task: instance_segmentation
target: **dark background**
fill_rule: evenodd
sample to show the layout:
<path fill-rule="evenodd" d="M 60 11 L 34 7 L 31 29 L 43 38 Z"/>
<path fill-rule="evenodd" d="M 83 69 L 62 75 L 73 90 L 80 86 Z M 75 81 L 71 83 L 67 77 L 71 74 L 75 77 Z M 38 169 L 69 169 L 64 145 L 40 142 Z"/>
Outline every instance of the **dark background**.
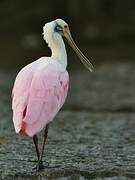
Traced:
<path fill-rule="evenodd" d="M 60 179 L 71 179 L 118 180 L 135 179 L 135 0 L 0 0 L 0 179 Z M 76 56 L 67 44 L 68 60 L 70 73 L 70 80 L 68 96 L 64 106 L 50 126 L 49 131 L 48 138 L 45 149 L 44 160 L 48 162 L 50 167 L 44 170 L 40 173 L 33 173 L 32 169 L 36 164 L 36 157 L 34 145 L 31 138 L 27 136 L 21 137 L 15 133 L 12 120 L 11 97 L 11 93 L 15 78 L 19 70 L 24 66 L 42 56 L 50 56 L 50 51 L 42 37 L 42 28 L 46 22 L 53 20 L 57 18 L 61 18 L 69 24 L 72 35 L 77 44 L 87 57 L 91 57 L 95 70 L 92 74 L 84 68 Z"/>
<path fill-rule="evenodd" d="M 128 61 L 133 60 L 135 55 L 134 51 L 135 45 L 135 1 L 133 0 L 123 1 L 125 0 L 53 0 L 10 0 L 0 0 L 0 41 L 1 39 L 0 48 L 0 63 L 2 68 L 17 67 L 17 66 L 21 67 L 30 62 L 42 56 L 49 56 L 50 52 L 41 36 L 42 30 L 43 25 L 47 22 L 53 20 L 57 18 L 61 18 L 66 21 L 69 25 L 73 36 L 78 45 L 87 56 L 92 56 L 94 65 L 102 63 L 104 61 L 110 62 L 111 60 L 116 61 L 124 60 Z M 69 62 L 76 63 L 71 60 L 75 57 L 71 50 L 70 51 L 68 45 L 67 47 L 69 58 Z"/>

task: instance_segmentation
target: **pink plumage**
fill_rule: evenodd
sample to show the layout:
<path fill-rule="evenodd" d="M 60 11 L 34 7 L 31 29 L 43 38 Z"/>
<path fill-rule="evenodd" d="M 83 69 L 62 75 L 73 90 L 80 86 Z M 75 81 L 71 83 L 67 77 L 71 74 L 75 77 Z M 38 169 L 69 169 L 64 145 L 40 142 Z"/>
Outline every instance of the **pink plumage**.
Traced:
<path fill-rule="evenodd" d="M 24 132 L 30 136 L 32 136 L 37 133 L 41 130 L 50 122 L 51 122 L 64 103 L 67 95 L 69 78 L 68 73 L 64 67 L 57 61 L 50 58 L 46 58 L 44 57 L 28 65 L 21 70 L 17 76 L 15 82 L 12 94 L 13 102 L 12 100 L 13 118 L 14 126 L 17 133 L 24 133 Z"/>
<path fill-rule="evenodd" d="M 64 103 L 67 95 L 69 82 L 69 77 L 68 73 L 66 69 L 67 65 L 67 55 L 65 45 L 62 36 L 66 38 L 70 45 L 74 50 L 86 68 L 91 71 L 94 69 L 92 65 L 79 49 L 73 40 L 67 23 L 61 19 L 57 19 L 53 21 L 45 24 L 43 28 L 43 37 L 46 42 L 51 50 L 51 57 L 43 57 L 24 67 L 18 74 L 16 78 L 12 93 L 12 98 L 13 120 L 16 133 L 26 134 L 33 137 L 33 141 L 35 145 L 38 161 L 37 166 L 37 170 L 40 170 L 44 168 L 43 163 L 43 154 L 48 132 L 49 125 Z M 41 151 L 39 151 L 38 137 L 37 133 L 43 129 L 44 127 L 44 134 L 43 143 Z"/>

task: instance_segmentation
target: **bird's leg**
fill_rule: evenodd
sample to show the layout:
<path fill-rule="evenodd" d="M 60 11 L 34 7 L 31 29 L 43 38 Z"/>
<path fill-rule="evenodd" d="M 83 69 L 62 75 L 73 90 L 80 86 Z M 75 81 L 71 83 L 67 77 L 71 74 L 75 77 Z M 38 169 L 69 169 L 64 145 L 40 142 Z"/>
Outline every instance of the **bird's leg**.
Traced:
<path fill-rule="evenodd" d="M 37 135 L 34 135 L 33 137 L 33 141 L 35 145 L 37 155 L 38 161 L 40 156 L 38 145 L 38 139 Z"/>
<path fill-rule="evenodd" d="M 40 154 L 38 146 L 38 136 L 36 135 L 33 136 L 33 141 L 35 145 L 37 157 L 38 161 L 39 161 Z M 37 169 L 37 166 L 36 166 L 32 168 L 34 169 L 33 170 Z"/>
<path fill-rule="evenodd" d="M 47 124 L 44 132 L 44 138 L 42 147 L 41 152 L 39 157 L 37 170 L 40 170 L 44 168 L 42 158 L 43 160 L 43 155 L 46 141 L 48 134 L 48 130 L 49 124 Z"/>

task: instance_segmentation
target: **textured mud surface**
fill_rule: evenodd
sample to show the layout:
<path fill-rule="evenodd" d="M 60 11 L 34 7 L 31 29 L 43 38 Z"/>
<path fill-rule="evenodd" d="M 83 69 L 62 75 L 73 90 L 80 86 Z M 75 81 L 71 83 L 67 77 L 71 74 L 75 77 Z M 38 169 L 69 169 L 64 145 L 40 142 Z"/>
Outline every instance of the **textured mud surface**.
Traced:
<path fill-rule="evenodd" d="M 90 74 L 85 71 L 77 71 L 73 73 L 72 72 L 70 93 L 67 101 L 64 107 L 59 113 L 51 125 L 49 131 L 49 136 L 47 142 L 44 158 L 44 164 L 46 160 L 49 164 L 49 167 L 38 173 L 32 170 L 32 169 L 36 162 L 36 156 L 34 146 L 31 139 L 28 136 L 20 137 L 14 133 L 11 113 L 9 92 L 10 92 L 15 73 L 3 72 L 0 73 L 0 95 L 1 99 L 0 104 L 1 109 L 0 114 L 0 179 L 40 179 L 81 180 L 89 179 L 100 180 L 120 180 L 135 179 L 135 108 L 135 87 L 134 83 L 135 77 L 135 64 L 117 63 L 113 64 L 108 64 L 98 67 L 95 73 Z"/>

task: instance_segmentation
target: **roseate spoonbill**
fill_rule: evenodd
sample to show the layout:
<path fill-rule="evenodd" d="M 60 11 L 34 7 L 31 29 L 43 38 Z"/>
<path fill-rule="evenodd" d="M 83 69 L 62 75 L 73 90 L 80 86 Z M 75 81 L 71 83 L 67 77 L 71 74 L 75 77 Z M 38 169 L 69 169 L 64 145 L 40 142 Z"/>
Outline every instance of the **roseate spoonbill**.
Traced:
<path fill-rule="evenodd" d="M 50 123 L 58 112 L 64 103 L 67 95 L 69 82 L 69 77 L 68 73 L 66 69 L 67 65 L 67 55 L 65 47 L 62 36 L 65 37 L 68 42 L 73 49 L 76 53 L 86 68 L 91 71 L 93 70 L 93 67 L 89 60 L 88 60 L 78 48 L 73 40 L 67 23 L 61 19 L 57 19 L 53 21 L 45 24 L 43 28 L 43 37 L 46 42 L 50 48 L 52 53 L 51 57 L 42 57 L 24 67 L 18 74 L 15 81 L 12 93 L 12 101 L 13 117 L 13 121 L 16 133 L 22 134 L 26 134 L 33 138 L 33 141 L 35 145 L 38 161 L 37 170 L 43 169 L 43 163 L 42 161 L 44 148 L 48 133 L 48 128 Z M 41 131 L 44 127 L 44 138 L 42 147 L 41 152 L 39 150 L 37 133 Z"/>

